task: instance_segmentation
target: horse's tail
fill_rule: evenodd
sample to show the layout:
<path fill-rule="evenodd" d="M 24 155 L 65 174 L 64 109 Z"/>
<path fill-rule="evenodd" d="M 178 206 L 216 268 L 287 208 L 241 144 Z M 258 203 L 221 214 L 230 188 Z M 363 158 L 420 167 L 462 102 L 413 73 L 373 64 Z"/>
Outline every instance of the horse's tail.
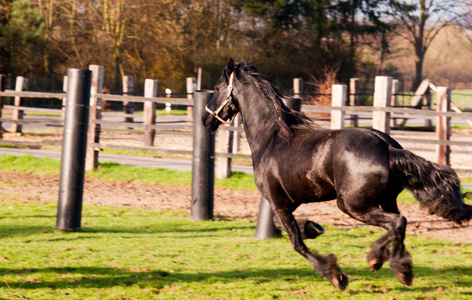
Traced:
<path fill-rule="evenodd" d="M 419 202 L 428 209 L 431 214 L 435 214 L 459 224 L 469 221 L 472 217 L 472 206 L 464 203 L 464 195 L 460 188 L 460 181 L 454 170 L 448 166 L 431 162 L 406 150 L 389 147 L 390 158 L 389 162 L 392 175 L 400 178 L 403 187 L 412 193 Z"/>

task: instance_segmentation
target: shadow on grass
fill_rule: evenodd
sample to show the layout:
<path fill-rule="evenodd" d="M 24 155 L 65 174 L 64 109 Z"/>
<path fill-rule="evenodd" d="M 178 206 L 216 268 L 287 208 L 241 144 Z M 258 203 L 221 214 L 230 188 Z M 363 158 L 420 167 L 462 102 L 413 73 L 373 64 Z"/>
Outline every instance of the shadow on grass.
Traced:
<path fill-rule="evenodd" d="M 208 233 L 224 232 L 238 230 L 255 230 L 255 225 L 247 225 L 227 226 L 221 227 L 217 226 L 205 228 L 196 225 L 194 229 L 191 229 L 187 223 L 181 226 L 177 225 L 167 225 L 160 224 L 130 227 L 128 226 L 118 226 L 114 227 L 106 226 L 82 226 L 82 231 L 72 232 L 68 232 L 54 228 L 55 220 L 53 220 L 50 227 L 48 226 L 20 225 L 0 225 L 0 237 L 27 236 L 36 236 L 39 234 L 52 233 L 68 235 L 71 237 L 74 235 L 81 235 L 74 238 L 94 238 L 86 235 L 102 233 L 117 234 L 144 234 L 146 235 L 151 234 L 158 238 L 163 237 L 158 234 L 164 234 L 175 233 L 176 235 L 172 238 L 178 238 L 177 234 L 184 234 L 181 238 L 188 238 L 209 237 Z M 188 234 L 196 233 L 194 235 L 188 236 Z M 97 236 L 97 238 L 104 238 L 101 236 Z"/>
<path fill-rule="evenodd" d="M 137 286 L 141 288 L 155 288 L 160 289 L 173 284 L 198 282 L 203 284 L 224 283 L 231 283 L 243 280 L 252 281 L 257 284 L 279 280 L 287 281 L 304 280 L 309 280 L 316 284 L 324 284 L 326 280 L 309 268 L 299 269 L 291 269 L 287 268 L 271 269 L 236 270 L 229 271 L 192 273 L 187 272 L 173 273 L 161 270 L 155 270 L 133 271 L 128 269 L 99 267 L 49 267 L 45 268 L 16 269 L 0 268 L 0 275 L 4 276 L 21 274 L 30 279 L 9 280 L 8 285 L 12 288 L 30 289 L 51 288 L 63 289 L 68 288 L 109 288 L 115 286 Z M 343 268 L 353 278 L 370 278 L 375 277 L 376 280 L 388 280 L 392 278 L 392 274 L 389 270 L 381 271 L 373 274 L 367 269 L 360 270 L 356 268 Z M 414 272 L 418 278 L 429 277 L 448 276 L 451 272 L 455 272 L 456 268 L 445 268 L 439 271 L 429 267 L 417 267 Z M 437 286 L 417 286 L 413 283 L 411 287 L 397 285 L 391 287 L 399 291 L 407 291 L 426 292 L 435 290 Z M 472 288 L 472 280 L 464 281 L 462 277 L 461 280 L 454 280 L 450 282 L 458 287 Z M 463 268 L 463 272 L 471 274 L 472 268 Z M 54 274 L 58 277 L 54 280 Z M 37 276 L 33 274 L 42 274 Z M 43 280 L 42 277 L 48 278 Z"/>

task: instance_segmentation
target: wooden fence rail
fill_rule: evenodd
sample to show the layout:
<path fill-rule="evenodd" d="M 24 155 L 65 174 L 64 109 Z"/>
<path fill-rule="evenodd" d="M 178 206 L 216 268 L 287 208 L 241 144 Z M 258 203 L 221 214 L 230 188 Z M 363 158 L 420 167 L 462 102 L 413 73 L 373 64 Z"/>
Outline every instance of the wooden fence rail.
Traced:
<path fill-rule="evenodd" d="M 349 106 L 340 107 L 311 105 L 302 105 L 302 112 L 325 113 L 339 110 L 347 112 L 372 112 L 376 111 L 402 114 L 410 116 L 418 116 L 425 117 L 423 116 L 438 117 L 436 116 L 452 117 L 460 119 L 472 119 L 472 113 L 441 112 L 415 109 L 405 108 L 385 107 L 363 106 L 359 106 L 355 107 Z"/>
<path fill-rule="evenodd" d="M 354 95 L 348 94 L 346 85 L 340 85 L 332 90 L 340 92 L 333 93 L 333 101 L 337 101 L 335 106 L 302 105 L 302 111 L 306 113 L 331 113 L 333 119 L 337 116 L 343 119 L 350 114 L 356 115 L 361 112 L 373 113 L 378 112 L 383 113 L 395 118 L 410 118 L 414 117 L 427 118 L 449 118 L 472 120 L 472 113 L 445 111 L 433 111 L 407 108 L 389 107 L 389 101 L 383 101 L 383 106 L 345 106 L 348 98 Z M 103 120 L 102 118 L 109 114 L 101 112 L 99 116 L 91 119 L 90 123 L 116 130 L 143 133 L 147 130 L 175 130 L 189 132 L 193 129 L 192 123 L 182 124 L 163 124 L 158 122 L 154 124 L 146 124 L 142 122 L 131 122 Z M 122 102 L 128 106 L 134 103 L 149 103 L 162 104 L 169 103 L 182 106 L 193 106 L 193 97 L 191 93 L 185 98 L 150 97 L 123 95 L 104 94 L 99 91 L 91 94 L 91 98 L 109 101 Z M 130 147 L 105 144 L 99 138 L 89 142 L 89 146 L 96 154 L 101 149 L 112 149 L 164 154 L 190 155 L 192 151 L 163 149 L 151 146 L 141 147 Z M 400 142 L 414 142 L 418 144 L 430 144 L 440 146 L 472 146 L 472 142 L 464 141 L 450 141 L 447 134 L 442 137 L 424 139 L 408 138 L 400 137 L 396 139 Z M 0 97 L 13 97 L 56 98 L 60 100 L 64 99 L 66 93 L 48 93 L 24 91 L 7 91 L 0 92 Z M 55 120 L 30 120 L 20 119 L 16 120 L 1 117 L 0 122 L 6 122 L 18 124 L 33 124 L 42 125 L 47 124 L 60 126 L 63 121 Z M 63 114 L 63 110 L 21 106 L 23 112 L 40 113 Z M 216 153 L 216 157 L 251 159 L 250 154 L 229 153 L 222 148 Z M 220 131 L 232 131 L 243 134 L 244 130 L 241 126 L 220 126 Z M 18 142 L 2 140 L 3 144 L 40 146 L 40 143 Z M 393 93 L 388 93 L 389 85 L 382 85 L 386 92 L 382 94 L 377 93 L 377 97 L 390 98 Z M 18 110 L 19 106 L 5 105 L 2 110 Z M 133 113 L 121 114 L 124 118 L 135 116 Z M 296 91 L 298 96 L 303 96 L 300 86 Z M 389 128 L 390 123 L 383 121 L 385 128 Z M 48 143 L 48 145 L 57 145 L 61 143 Z M 101 109 L 98 101 L 96 109 Z M 193 84 L 195 80 L 186 80 Z M 187 90 L 195 90 L 193 86 Z M 345 98 L 338 101 L 338 97 Z M 345 122 L 340 120 L 339 125 Z M 299 80 L 297 85 L 302 85 Z M 230 143 L 222 143 L 226 146 Z"/>

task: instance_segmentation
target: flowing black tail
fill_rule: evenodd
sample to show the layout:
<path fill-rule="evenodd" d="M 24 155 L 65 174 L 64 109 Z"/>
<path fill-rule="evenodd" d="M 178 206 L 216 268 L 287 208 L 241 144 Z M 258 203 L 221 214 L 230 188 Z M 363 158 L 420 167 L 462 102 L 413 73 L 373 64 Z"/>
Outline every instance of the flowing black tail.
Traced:
<path fill-rule="evenodd" d="M 431 214 L 435 214 L 459 224 L 469 221 L 472 217 L 472 206 L 468 205 L 464 203 L 464 196 L 460 189 L 460 181 L 453 169 L 446 165 L 442 165 L 428 161 L 406 150 L 389 147 L 390 159 L 390 167 L 392 175 L 400 179 L 403 187 L 412 193 L 419 202 L 428 209 Z"/>

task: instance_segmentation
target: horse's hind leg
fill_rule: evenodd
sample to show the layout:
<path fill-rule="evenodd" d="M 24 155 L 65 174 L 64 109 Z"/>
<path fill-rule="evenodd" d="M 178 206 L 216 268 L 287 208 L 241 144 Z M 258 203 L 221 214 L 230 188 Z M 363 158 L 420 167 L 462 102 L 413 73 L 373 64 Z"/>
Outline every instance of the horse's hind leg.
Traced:
<path fill-rule="evenodd" d="M 311 252 L 303 242 L 301 233 L 298 225 L 291 211 L 284 209 L 275 209 L 274 212 L 284 231 L 288 233 L 294 249 L 309 261 L 316 271 L 327 279 L 332 284 L 340 290 L 344 290 L 348 285 L 349 281 L 347 275 L 338 268 L 336 260 L 337 261 L 335 256 L 331 254 L 326 256 L 322 256 L 318 254 Z"/>
<path fill-rule="evenodd" d="M 371 246 L 371 250 L 368 255 L 367 258 L 370 269 L 374 272 L 378 271 L 382 267 L 383 263 L 389 259 L 390 255 L 389 246 L 392 242 L 394 237 L 391 232 L 387 232 L 380 238 L 374 242 Z M 385 212 L 393 213 L 399 215 L 400 213 L 397 205 L 396 196 L 392 197 L 380 204 L 382 208 Z M 390 195 L 396 195 L 394 193 Z"/>
<path fill-rule="evenodd" d="M 371 249 L 368 254 L 367 258 L 370 269 L 374 272 L 378 271 L 382 267 L 384 262 L 388 260 L 390 255 L 389 246 L 393 239 L 393 237 L 390 232 L 386 232 L 382 237 L 377 240 L 371 245 Z"/>
<path fill-rule="evenodd" d="M 359 205 L 359 201 L 356 201 L 356 206 L 349 206 L 338 197 L 338 205 L 341 210 L 356 219 L 370 225 L 381 227 L 389 231 L 373 244 L 373 249 L 369 255 L 378 259 L 383 263 L 386 254 L 389 255 L 389 259 L 390 265 L 400 283 L 407 285 L 411 284 L 413 279 L 412 264 L 409 253 L 405 250 L 404 241 L 407 222 L 405 218 L 398 214 L 386 212 L 380 208 L 375 206 L 369 208 Z M 392 241 L 392 251 L 388 254 L 388 244 Z M 378 250 L 376 253 L 375 246 Z"/>
<path fill-rule="evenodd" d="M 400 215 L 400 218 L 396 225 L 396 229 L 394 233 L 394 236 L 392 244 L 392 249 L 389 260 L 391 267 L 400 283 L 408 285 L 411 285 L 413 279 L 412 264 L 410 254 L 405 250 L 404 241 L 407 222 L 406 218 Z"/>
<path fill-rule="evenodd" d="M 320 235 L 325 233 L 325 229 L 319 224 L 309 220 L 305 219 L 296 219 L 297 224 L 299 228 L 302 240 L 309 239 L 314 239 L 316 238 Z M 286 231 L 286 230 L 276 215 L 273 219 L 275 225 L 277 229 L 284 231 Z"/>

